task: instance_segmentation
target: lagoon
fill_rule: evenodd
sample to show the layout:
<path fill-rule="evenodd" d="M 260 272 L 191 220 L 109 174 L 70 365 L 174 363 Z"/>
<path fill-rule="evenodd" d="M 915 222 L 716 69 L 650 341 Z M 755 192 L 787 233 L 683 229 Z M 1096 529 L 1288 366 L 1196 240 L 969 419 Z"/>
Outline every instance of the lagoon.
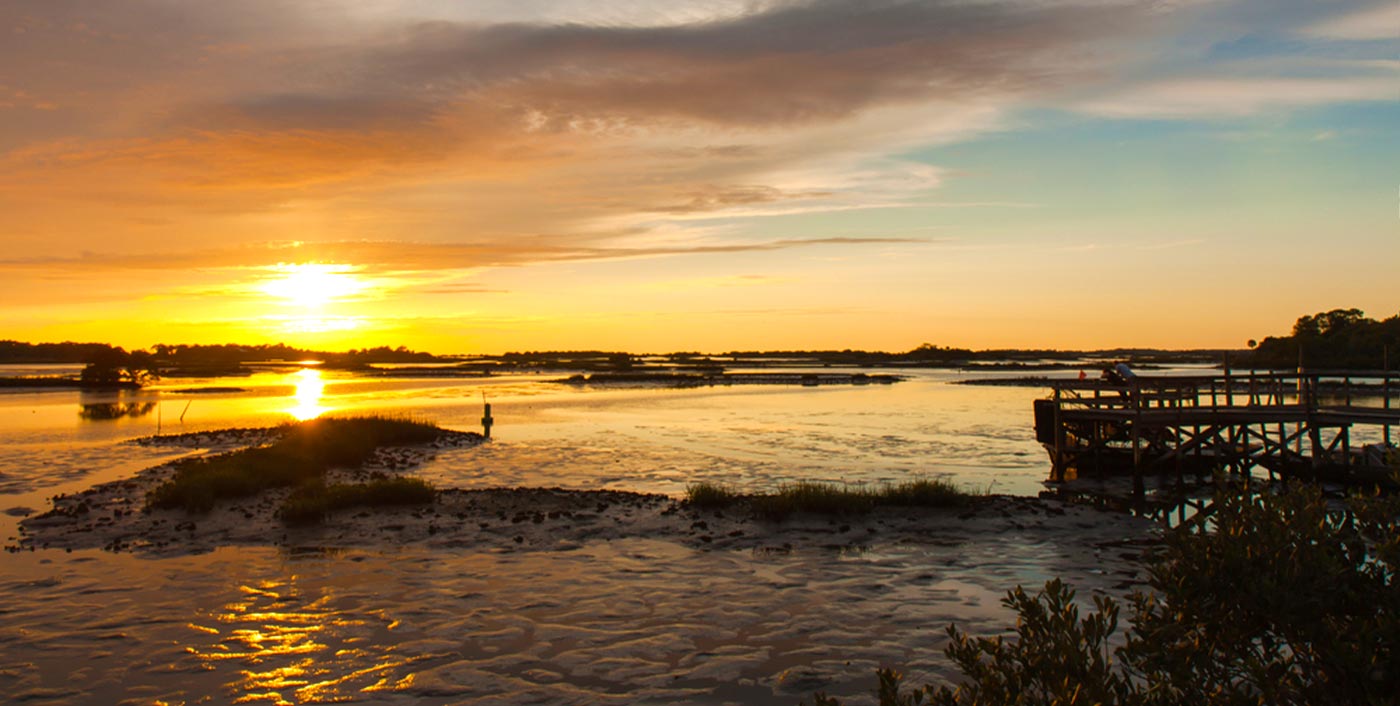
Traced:
<path fill-rule="evenodd" d="M 0 698 L 62 703 L 238 701 L 277 703 L 795 703 L 817 689 L 867 699 L 876 665 L 904 664 L 914 681 L 952 677 L 938 649 L 949 620 L 978 632 L 997 633 L 1012 617 L 997 601 L 1007 588 L 1068 574 L 1086 591 L 1120 591 L 1134 580 L 1134 566 L 1083 539 L 1008 527 L 992 536 L 959 532 L 897 543 L 872 540 L 855 549 L 801 543 L 784 551 L 711 550 L 660 539 L 604 539 L 551 548 L 387 546 L 323 549 L 308 541 L 161 558 L 87 550 L 7 553 L 0 580 Z M 89 394 L 68 390 L 0 394 L 0 505 L 7 538 L 14 536 L 18 513 L 45 508 L 45 497 L 124 477 L 183 452 L 124 443 L 145 435 L 267 425 L 319 415 L 373 412 L 414 416 L 460 430 L 479 430 L 483 398 L 493 404 L 494 440 L 484 446 L 444 451 L 414 472 L 442 487 L 552 486 L 681 494 L 692 481 L 709 480 L 762 491 L 796 479 L 875 483 L 919 476 L 946 477 L 967 488 L 1026 497 L 1041 490 L 1048 464 L 1031 431 L 1030 408 L 1038 388 L 958 386 L 959 371 L 917 369 L 896 385 L 805 388 L 768 386 L 673 389 L 592 388 L 551 383 L 547 374 L 439 379 L 336 372 L 309 367 L 239 377 L 167 380 L 140 392 Z M 1111 541 L 1147 532 L 1134 524 Z"/>

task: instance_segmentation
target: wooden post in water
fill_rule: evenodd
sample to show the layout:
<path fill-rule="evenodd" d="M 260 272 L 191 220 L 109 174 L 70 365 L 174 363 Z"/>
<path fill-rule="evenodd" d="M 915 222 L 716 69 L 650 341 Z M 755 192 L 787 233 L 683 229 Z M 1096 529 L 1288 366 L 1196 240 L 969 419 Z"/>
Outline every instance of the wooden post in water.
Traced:
<path fill-rule="evenodd" d="M 1225 380 L 1225 387 L 1226 407 L 1233 406 L 1233 400 L 1231 378 L 1231 366 L 1229 353 L 1227 351 L 1224 355 L 1223 365 Z"/>
<path fill-rule="evenodd" d="M 1052 463 L 1052 477 L 1054 481 L 1059 482 L 1064 481 L 1063 452 L 1063 440 L 1064 434 L 1061 419 L 1061 388 L 1056 384 L 1053 388 L 1053 400 L 1054 456 Z"/>
<path fill-rule="evenodd" d="M 1390 372 L 1388 350 L 1388 345 L 1383 345 L 1382 389 L 1383 393 L 1383 407 L 1388 410 L 1391 406 L 1390 399 Z M 1384 442 L 1387 448 L 1391 445 L 1391 425 L 1387 423 L 1383 428 Z"/>
<path fill-rule="evenodd" d="M 1235 425 L 1230 424 L 1226 432 L 1229 459 L 1236 471 L 1247 479 L 1248 470 L 1238 459 L 1237 453 L 1238 447 L 1238 439 Z M 1232 373 L 1229 352 L 1224 352 L 1223 360 L 1225 405 L 1227 409 L 1233 407 Z"/>
<path fill-rule="evenodd" d="M 484 402 L 484 414 L 481 420 L 483 428 L 483 436 L 488 439 L 491 438 L 491 431 L 494 421 L 491 412 L 491 404 Z"/>
<path fill-rule="evenodd" d="M 1145 491 L 1141 463 L 1142 459 L 1141 446 L 1142 420 L 1141 413 L 1142 409 L 1141 388 L 1140 378 L 1134 378 L 1129 381 L 1131 394 L 1129 401 L 1133 408 L 1133 418 L 1131 431 L 1133 454 L 1133 488 L 1134 498 L 1140 503 L 1144 499 Z"/>

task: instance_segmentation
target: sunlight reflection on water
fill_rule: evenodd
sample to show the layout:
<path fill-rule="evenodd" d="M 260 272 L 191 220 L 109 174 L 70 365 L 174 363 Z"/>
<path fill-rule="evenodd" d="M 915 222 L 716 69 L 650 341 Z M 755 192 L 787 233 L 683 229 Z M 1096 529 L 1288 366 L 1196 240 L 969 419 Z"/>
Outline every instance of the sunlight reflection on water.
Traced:
<path fill-rule="evenodd" d="M 206 671 L 238 676 L 225 685 L 239 703 L 262 702 L 276 704 L 341 702 L 355 700 L 358 694 L 394 688 L 397 678 L 386 675 L 411 662 L 392 655 L 392 640 L 385 641 L 379 634 L 398 625 L 378 612 L 356 612 L 354 601 L 341 600 L 333 587 L 313 582 L 303 591 L 296 573 L 283 578 L 259 581 L 256 585 L 238 586 L 242 596 L 210 612 L 206 620 L 187 624 L 194 635 L 186 650 Z M 368 650 L 365 644 L 379 646 Z"/>
<path fill-rule="evenodd" d="M 331 410 L 322 403 L 325 392 L 325 382 L 322 378 L 321 369 L 307 366 L 294 375 L 296 382 L 293 397 L 295 404 L 286 411 L 299 421 L 304 421 L 318 417 Z"/>

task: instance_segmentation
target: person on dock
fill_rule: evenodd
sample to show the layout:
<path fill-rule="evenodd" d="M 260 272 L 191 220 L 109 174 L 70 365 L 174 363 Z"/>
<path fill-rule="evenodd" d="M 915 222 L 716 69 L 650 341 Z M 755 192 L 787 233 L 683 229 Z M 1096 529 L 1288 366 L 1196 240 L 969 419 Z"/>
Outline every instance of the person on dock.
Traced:
<path fill-rule="evenodd" d="M 1120 389 L 1120 393 L 1126 405 L 1131 401 L 1133 392 L 1132 387 L 1138 376 L 1125 362 L 1119 362 L 1110 367 L 1105 368 L 1101 375 L 1101 379 Z"/>

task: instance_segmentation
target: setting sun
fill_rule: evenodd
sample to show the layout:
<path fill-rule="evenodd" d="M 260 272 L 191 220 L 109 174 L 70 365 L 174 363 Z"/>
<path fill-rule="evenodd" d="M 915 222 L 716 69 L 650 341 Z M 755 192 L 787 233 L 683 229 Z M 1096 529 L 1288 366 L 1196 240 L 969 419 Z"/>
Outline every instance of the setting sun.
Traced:
<path fill-rule="evenodd" d="M 306 308 L 318 308 L 332 302 L 354 296 L 366 289 L 366 284 L 354 275 L 354 267 L 348 265 L 308 263 L 304 264 L 279 264 L 271 269 L 279 275 L 260 284 L 259 290 L 268 295 L 294 305 Z"/>

